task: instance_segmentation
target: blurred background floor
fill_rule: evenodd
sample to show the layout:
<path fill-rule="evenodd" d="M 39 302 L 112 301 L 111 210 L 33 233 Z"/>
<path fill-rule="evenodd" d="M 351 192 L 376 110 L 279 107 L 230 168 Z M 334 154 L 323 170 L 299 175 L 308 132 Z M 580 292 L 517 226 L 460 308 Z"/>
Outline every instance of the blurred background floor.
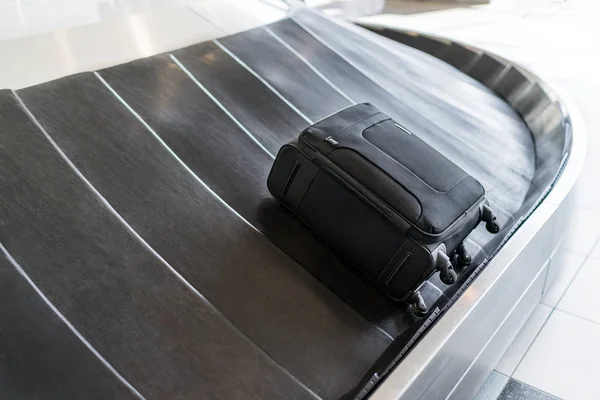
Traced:
<path fill-rule="evenodd" d="M 95 23 L 108 19 L 122 17 L 162 8 L 171 7 L 176 7 L 199 1 L 177 0 L 0 0 L 0 41 L 20 37 L 71 27 Z"/>

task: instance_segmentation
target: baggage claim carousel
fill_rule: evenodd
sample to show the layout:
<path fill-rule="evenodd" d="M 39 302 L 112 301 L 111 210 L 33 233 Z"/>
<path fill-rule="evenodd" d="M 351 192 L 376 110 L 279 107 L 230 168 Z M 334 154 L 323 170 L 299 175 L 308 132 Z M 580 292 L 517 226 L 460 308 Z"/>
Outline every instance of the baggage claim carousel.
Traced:
<path fill-rule="evenodd" d="M 304 9 L 269 5 L 269 18 L 242 32 L 233 32 L 249 11 L 232 3 L 203 14 L 197 7 L 187 18 L 206 27 L 208 33 L 186 48 L 169 42 L 128 58 L 94 69 L 84 61 L 54 76 L 13 84 L 0 92 L 0 319 L 0 394 L 1 398 L 294 399 L 466 399 L 473 395 L 526 319 L 555 273 L 548 265 L 569 214 L 568 195 L 580 168 L 585 145 L 581 122 L 566 100 L 530 73 L 498 57 L 447 40 L 370 25 L 379 35 Z M 459 283 L 448 288 L 435 276 L 420 289 L 431 309 L 427 317 L 417 319 L 406 305 L 388 301 L 269 195 L 265 182 L 276 151 L 308 125 L 351 104 L 370 101 L 481 181 L 504 229 L 497 235 L 489 235 L 481 225 L 466 241 L 474 263 L 459 272 Z"/>

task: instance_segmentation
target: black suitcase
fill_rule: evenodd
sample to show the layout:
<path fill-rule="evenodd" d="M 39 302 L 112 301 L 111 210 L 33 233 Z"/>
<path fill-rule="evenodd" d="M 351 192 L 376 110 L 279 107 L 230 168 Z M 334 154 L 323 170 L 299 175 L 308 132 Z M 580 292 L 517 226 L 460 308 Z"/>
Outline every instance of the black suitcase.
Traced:
<path fill-rule="evenodd" d="M 471 260 L 463 245 L 464 239 L 481 221 L 485 221 L 488 232 L 496 233 L 500 230 L 495 216 L 485 200 L 485 191 L 480 183 L 427 144 L 370 104 L 357 104 L 328 117 L 305 129 L 296 141 L 283 146 L 278 153 L 268 179 L 268 187 L 272 195 L 286 206 L 389 296 L 398 301 L 411 301 L 415 313 L 423 315 L 428 309 L 418 291 L 420 285 L 438 270 L 445 285 L 454 283 L 457 277 L 450 259 L 455 254 L 459 263 L 468 264 Z"/>

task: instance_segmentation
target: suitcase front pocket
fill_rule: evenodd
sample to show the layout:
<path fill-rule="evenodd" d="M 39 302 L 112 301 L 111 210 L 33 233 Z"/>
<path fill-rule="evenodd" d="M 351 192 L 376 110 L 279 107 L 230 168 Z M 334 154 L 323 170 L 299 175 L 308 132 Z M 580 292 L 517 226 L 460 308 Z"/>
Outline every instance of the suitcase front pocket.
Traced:
<path fill-rule="evenodd" d="M 362 131 L 362 137 L 371 145 L 396 162 L 400 168 L 413 175 L 434 190 L 440 192 L 448 192 L 468 176 L 465 172 L 448 159 L 415 135 L 406 133 L 407 131 L 392 120 L 385 120 Z M 400 183 L 407 179 L 401 179 Z"/>
<path fill-rule="evenodd" d="M 422 213 L 422 208 L 420 203 L 417 198 L 402 185 L 395 180 L 369 160 L 363 157 L 360 153 L 348 148 L 339 148 L 331 152 L 328 158 L 352 177 L 379 199 L 384 202 L 404 218 L 414 223 L 419 219 Z"/>
<path fill-rule="evenodd" d="M 299 206 L 299 216 L 317 232 L 333 247 L 369 276 L 371 280 L 376 281 L 379 276 L 404 241 L 404 233 L 391 223 L 377 210 L 363 201 L 336 179 L 324 171 L 319 171 Z"/>

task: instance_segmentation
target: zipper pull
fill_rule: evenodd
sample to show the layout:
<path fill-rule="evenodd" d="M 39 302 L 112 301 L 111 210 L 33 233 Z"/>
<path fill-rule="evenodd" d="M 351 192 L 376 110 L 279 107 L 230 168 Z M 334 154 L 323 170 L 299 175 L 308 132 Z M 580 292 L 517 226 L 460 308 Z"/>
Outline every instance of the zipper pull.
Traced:
<path fill-rule="evenodd" d="M 335 146 L 339 143 L 337 141 L 332 138 L 332 136 L 328 136 L 325 140 L 325 141 L 334 146 Z"/>
<path fill-rule="evenodd" d="M 395 126 L 405 133 L 409 135 L 412 135 L 412 133 L 405 128 L 398 124 L 399 123 L 394 123 Z"/>

